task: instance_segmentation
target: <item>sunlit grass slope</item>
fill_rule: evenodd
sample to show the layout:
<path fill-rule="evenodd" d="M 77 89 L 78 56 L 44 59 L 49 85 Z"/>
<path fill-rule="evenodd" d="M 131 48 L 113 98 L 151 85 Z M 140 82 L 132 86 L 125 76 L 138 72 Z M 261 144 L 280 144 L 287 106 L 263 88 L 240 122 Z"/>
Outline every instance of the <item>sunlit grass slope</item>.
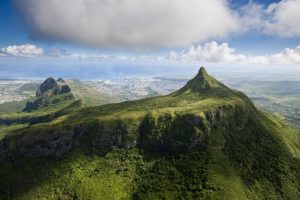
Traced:
<path fill-rule="evenodd" d="M 76 98 L 81 100 L 84 107 L 85 106 L 97 106 L 106 104 L 111 103 L 119 102 L 121 100 L 116 99 L 94 89 L 93 89 L 88 85 L 87 85 L 79 80 L 74 80 L 76 79 L 72 80 L 68 80 L 66 81 L 67 83 L 70 87 L 72 91 L 72 92 Z"/>

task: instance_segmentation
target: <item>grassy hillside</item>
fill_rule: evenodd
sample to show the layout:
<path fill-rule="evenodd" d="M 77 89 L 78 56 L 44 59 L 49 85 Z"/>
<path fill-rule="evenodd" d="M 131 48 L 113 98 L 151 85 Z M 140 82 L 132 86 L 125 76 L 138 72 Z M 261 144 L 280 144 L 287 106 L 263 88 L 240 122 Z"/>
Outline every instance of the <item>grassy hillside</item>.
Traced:
<path fill-rule="evenodd" d="M 258 111 L 247 97 L 238 91 L 232 90 L 208 75 L 202 67 L 197 76 L 184 87 L 170 95 L 95 107 L 72 109 L 47 123 L 38 123 L 29 127 L 12 130 L 0 143 L 0 156 L 5 162 L 0 163 L 0 199 L 300 199 L 300 153 L 299 130 L 273 117 Z"/>
<path fill-rule="evenodd" d="M 22 100 L 24 101 L 19 101 L 9 102 L 2 104 L 0 104 L 0 115 L 6 113 L 17 112 L 21 112 L 24 108 L 28 100 Z"/>
<path fill-rule="evenodd" d="M 32 82 L 34 83 L 27 83 L 21 86 L 18 90 L 20 93 L 25 95 L 32 96 L 32 97 L 36 95 L 35 94 L 41 83 L 37 82 Z"/>
<path fill-rule="evenodd" d="M 46 108 L 40 109 L 36 111 L 32 112 L 25 112 L 7 113 L 0 115 L 0 139 L 7 135 L 9 135 L 12 131 L 17 130 L 21 128 L 30 127 L 35 124 L 51 122 L 54 119 L 67 114 L 68 113 L 73 111 L 81 106 L 81 102 L 78 100 L 71 100 L 73 101 L 68 101 L 53 105 Z"/>
<path fill-rule="evenodd" d="M 2 112 L 0 116 L 0 139 L 8 135 L 13 131 L 18 129 L 22 129 L 26 127 L 29 127 L 35 124 L 51 122 L 51 121 L 76 109 L 82 106 L 80 100 L 76 100 L 70 89 L 61 78 L 62 82 L 58 82 L 52 78 L 48 78 L 43 82 L 37 90 L 36 96 L 30 99 L 25 102 L 13 102 L 4 104 L 1 106 L 6 106 Z M 24 88 L 32 88 L 32 84 Z"/>
<path fill-rule="evenodd" d="M 72 91 L 76 98 L 81 99 L 83 106 L 97 106 L 106 104 L 110 103 L 114 103 L 120 101 L 117 99 L 115 99 L 111 97 L 106 94 L 100 92 L 93 89 L 89 86 L 79 80 L 68 80 L 67 83 L 70 87 Z"/>
<path fill-rule="evenodd" d="M 119 102 L 120 100 L 111 97 L 105 94 L 100 92 L 93 89 L 89 86 L 78 80 L 68 80 L 67 83 L 70 87 L 72 91 L 72 92 L 76 98 L 81 100 L 83 106 L 97 106 L 106 104 L 111 103 Z M 23 95 L 27 95 L 29 97 L 33 97 L 22 101 L 17 101 L 0 104 L 0 114 L 20 112 L 25 108 L 27 102 L 33 98 L 41 83 L 37 83 L 35 82 L 33 83 L 27 83 L 22 86 L 18 89 L 18 92 Z"/>

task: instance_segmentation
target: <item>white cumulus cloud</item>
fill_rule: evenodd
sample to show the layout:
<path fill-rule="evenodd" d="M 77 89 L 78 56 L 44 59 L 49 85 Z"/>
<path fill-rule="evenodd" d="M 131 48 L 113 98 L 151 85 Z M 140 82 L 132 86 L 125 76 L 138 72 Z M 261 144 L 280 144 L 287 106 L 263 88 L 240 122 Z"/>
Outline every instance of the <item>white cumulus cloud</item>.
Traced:
<path fill-rule="evenodd" d="M 283 37 L 289 38 L 294 37 L 300 37 L 300 28 L 299 24 L 300 18 L 300 0 L 283 0 L 277 3 L 273 3 L 267 6 L 266 7 L 260 4 L 251 1 L 247 4 L 243 6 L 239 10 L 239 16 L 240 32 L 256 31 L 256 34 L 262 34 Z"/>
<path fill-rule="evenodd" d="M 217 42 L 213 41 L 212 42 L 206 43 L 202 46 L 201 45 L 197 46 L 191 46 L 188 50 L 183 52 L 180 58 L 187 61 L 192 60 L 201 60 L 209 62 L 235 62 L 241 59 L 245 59 L 245 56 L 236 54 L 235 49 L 231 48 L 230 48 L 228 43 L 223 43 L 219 45 Z"/>
<path fill-rule="evenodd" d="M 292 49 L 290 48 L 286 48 L 281 52 L 280 53 L 271 55 L 269 59 L 269 63 L 289 64 L 300 64 L 300 45 Z"/>
<path fill-rule="evenodd" d="M 203 44 L 205 45 L 191 46 L 190 48 L 179 53 L 172 51 L 166 56 L 166 60 L 185 62 L 214 62 L 225 63 L 248 64 L 258 64 L 267 65 L 271 64 L 294 65 L 300 65 L 300 45 L 294 48 L 286 48 L 280 52 L 275 54 L 254 56 L 252 55 L 238 54 L 234 48 L 230 47 L 228 43 L 223 43 L 219 44 L 213 41 Z"/>
<path fill-rule="evenodd" d="M 265 11 L 265 13 L 272 17 L 268 19 L 266 23 L 265 32 L 272 35 L 278 35 L 282 37 L 295 37 L 300 36 L 300 28 L 299 24 L 300 18 L 300 0 L 283 0 L 280 2 L 271 4 Z"/>
<path fill-rule="evenodd" d="M 33 36 L 44 39 L 62 40 L 99 48 L 144 48 L 171 47 L 191 45 L 193 43 L 210 39 L 223 37 L 234 31 L 238 28 L 238 21 L 236 16 L 229 7 L 227 0 L 190 0 L 186 1 L 182 0 L 82 0 L 49 0 L 45 1 L 37 0 L 14 0 L 18 8 L 25 16 L 31 26 Z"/>
<path fill-rule="evenodd" d="M 12 45 L 5 47 L 2 48 L 0 53 L 4 54 L 5 55 L 15 56 L 32 57 L 40 56 L 44 54 L 44 50 L 43 49 L 31 44 L 25 44 L 21 45 Z"/>
<path fill-rule="evenodd" d="M 13 0 L 17 7 L 27 20 L 33 37 L 39 39 L 59 41 L 65 41 L 82 45 L 99 48 L 149 48 L 172 47 L 185 47 L 196 43 L 223 38 L 232 34 L 247 34 L 248 32 L 259 35 L 263 34 L 282 37 L 300 37 L 300 28 L 299 24 L 300 18 L 300 0 L 283 0 L 266 6 L 251 0 L 246 4 L 234 10 L 229 6 L 230 0 L 190 0 L 186 1 L 182 0 L 75 0 Z"/>

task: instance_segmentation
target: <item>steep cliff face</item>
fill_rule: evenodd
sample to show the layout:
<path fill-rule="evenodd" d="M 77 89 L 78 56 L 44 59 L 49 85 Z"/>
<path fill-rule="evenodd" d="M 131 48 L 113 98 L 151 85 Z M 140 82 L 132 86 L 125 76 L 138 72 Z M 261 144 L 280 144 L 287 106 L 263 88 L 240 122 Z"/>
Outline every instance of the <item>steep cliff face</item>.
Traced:
<path fill-rule="evenodd" d="M 185 152 L 200 144 L 208 144 L 215 148 L 224 149 L 226 142 L 227 132 L 234 133 L 238 133 L 247 129 L 251 129 L 251 125 L 249 122 L 249 117 L 253 117 L 253 110 L 249 110 L 243 107 L 233 107 L 229 105 L 219 107 L 213 110 L 197 113 L 177 114 L 173 112 L 158 113 L 152 112 L 138 118 L 117 119 L 105 120 L 94 120 L 89 122 L 71 125 L 67 124 L 59 127 L 45 126 L 41 127 L 39 126 L 17 132 L 11 139 L 14 145 L 10 151 L 18 152 L 22 155 L 33 157 L 55 156 L 61 156 L 73 147 L 94 147 L 106 152 L 112 149 L 114 146 L 127 149 L 137 147 L 154 152 L 164 152 L 168 153 Z"/>

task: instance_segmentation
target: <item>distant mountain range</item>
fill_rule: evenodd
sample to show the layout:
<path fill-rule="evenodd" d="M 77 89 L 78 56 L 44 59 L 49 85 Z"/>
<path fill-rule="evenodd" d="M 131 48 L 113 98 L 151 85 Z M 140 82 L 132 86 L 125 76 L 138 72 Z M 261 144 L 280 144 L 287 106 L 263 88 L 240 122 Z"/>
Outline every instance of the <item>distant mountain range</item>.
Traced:
<path fill-rule="evenodd" d="M 300 199 L 300 130 L 273 116 L 260 111 L 244 93 L 229 88 L 208 74 L 203 66 L 194 78 L 187 82 L 185 86 L 167 95 L 92 107 L 83 105 L 80 99 L 81 93 L 73 92 L 76 82 L 60 81 L 48 78 L 39 88 L 36 95 L 30 102 L 39 102 L 33 109 L 0 115 L 0 160 L 0 199 L 168 199 Z M 88 91 L 79 82 L 80 91 Z M 73 98 L 65 98 L 66 94 Z M 43 104 L 39 104 L 44 97 Z M 61 89 L 67 87 L 71 90 Z"/>

